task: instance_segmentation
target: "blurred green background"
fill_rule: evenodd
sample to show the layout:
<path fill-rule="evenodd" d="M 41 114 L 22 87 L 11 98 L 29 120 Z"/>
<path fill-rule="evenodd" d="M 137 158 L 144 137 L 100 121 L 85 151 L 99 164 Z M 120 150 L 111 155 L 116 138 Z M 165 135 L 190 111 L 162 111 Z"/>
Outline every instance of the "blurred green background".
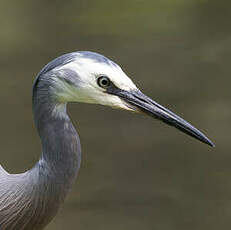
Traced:
<path fill-rule="evenodd" d="M 204 230 L 231 229 L 231 168 L 230 133 L 231 111 L 230 101 L 231 31 L 231 3 L 224 0 L 156 0 L 78 1 L 31 1 L 27 0 L 13 1 L 2 0 L 0 4 L 0 25 L 1 29 L 0 44 L 1 56 L 0 96 L 1 114 L 0 124 L 1 150 L 0 161 L 2 166 L 12 173 L 22 172 L 33 166 L 40 156 L 40 142 L 33 124 L 31 108 L 31 88 L 34 77 L 47 62 L 64 53 L 79 50 L 89 50 L 101 53 L 120 64 L 141 90 L 160 103 L 168 107 L 206 133 L 217 144 L 215 149 L 187 136 L 176 130 L 148 117 L 115 110 L 96 105 L 76 104 L 69 105 L 69 112 L 81 138 L 83 157 L 80 173 L 73 189 L 59 214 L 45 230 L 79 229 L 84 230 L 100 230 L 104 229 L 115 230 Z"/>

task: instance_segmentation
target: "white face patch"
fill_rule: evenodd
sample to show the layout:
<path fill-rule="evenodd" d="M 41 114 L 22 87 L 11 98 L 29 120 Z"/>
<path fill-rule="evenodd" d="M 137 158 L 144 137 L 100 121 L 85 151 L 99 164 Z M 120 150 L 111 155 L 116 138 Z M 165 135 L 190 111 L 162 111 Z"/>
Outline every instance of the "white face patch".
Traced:
<path fill-rule="evenodd" d="M 107 76 L 114 84 L 116 86 L 121 89 L 125 90 L 129 90 L 137 88 L 136 87 L 134 83 L 131 80 L 122 70 L 118 65 L 108 59 L 108 62 L 97 62 L 92 59 L 88 58 L 83 58 L 79 57 L 81 58 L 76 58 L 76 60 L 62 67 L 65 68 L 69 68 L 77 72 L 84 82 L 88 82 L 89 84 L 93 84 L 97 81 L 94 81 L 95 78 L 100 76 L 103 75 Z"/>
<path fill-rule="evenodd" d="M 117 96 L 106 93 L 106 90 L 98 85 L 97 80 L 100 76 L 107 76 L 110 80 L 117 88 L 128 91 L 133 90 L 138 88 L 135 85 L 131 80 L 122 70 L 118 65 L 108 59 L 105 58 L 106 61 L 98 61 L 91 58 L 87 58 L 79 52 L 79 56 L 73 61 L 69 63 L 55 69 L 59 76 L 55 76 L 53 79 L 55 83 L 55 92 L 58 98 L 62 102 L 77 102 L 92 103 L 106 105 L 117 108 L 131 110 L 124 101 L 123 101 Z M 79 79 L 76 79 L 76 83 L 70 84 L 62 80 L 62 75 L 64 68 L 75 72 Z"/>

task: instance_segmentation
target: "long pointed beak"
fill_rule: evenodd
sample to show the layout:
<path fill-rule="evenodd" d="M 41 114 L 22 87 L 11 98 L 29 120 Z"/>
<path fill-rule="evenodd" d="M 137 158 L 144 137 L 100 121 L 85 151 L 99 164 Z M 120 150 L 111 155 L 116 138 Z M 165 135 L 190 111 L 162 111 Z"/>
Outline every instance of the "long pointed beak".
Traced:
<path fill-rule="evenodd" d="M 186 121 L 172 112 L 151 99 L 145 95 L 140 91 L 139 90 L 127 91 L 116 88 L 112 88 L 107 91 L 107 93 L 108 93 L 119 96 L 120 98 L 124 100 L 129 108 L 135 111 L 140 111 L 145 113 L 166 123 L 169 125 L 173 126 L 185 133 L 213 147 L 215 146 L 212 141 L 211 141 L 201 132 Z"/>

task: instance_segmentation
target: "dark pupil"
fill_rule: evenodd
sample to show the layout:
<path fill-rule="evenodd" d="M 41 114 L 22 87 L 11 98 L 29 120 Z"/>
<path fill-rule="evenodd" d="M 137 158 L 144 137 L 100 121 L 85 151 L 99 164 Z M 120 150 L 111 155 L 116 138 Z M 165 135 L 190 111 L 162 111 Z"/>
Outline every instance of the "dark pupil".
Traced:
<path fill-rule="evenodd" d="M 102 85 L 106 86 L 108 84 L 108 80 L 107 79 L 103 79 L 101 82 Z"/>

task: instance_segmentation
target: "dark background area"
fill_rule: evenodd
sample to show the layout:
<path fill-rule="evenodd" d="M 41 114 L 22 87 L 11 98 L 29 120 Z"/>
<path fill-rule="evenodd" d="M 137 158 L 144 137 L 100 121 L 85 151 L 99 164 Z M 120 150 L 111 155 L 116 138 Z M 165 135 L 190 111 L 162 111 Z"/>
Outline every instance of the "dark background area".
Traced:
<path fill-rule="evenodd" d="M 0 2 L 0 66 L 0 102 L 1 108 L 0 131 L 1 148 L 0 161 L 2 166 L 12 173 L 22 172 L 33 166 L 40 156 L 40 142 L 33 124 L 31 108 L 31 89 L 33 80 L 37 73 L 47 62 L 64 53 L 79 50 L 89 50 L 101 53 L 118 63 L 142 91 L 160 103 L 168 107 L 206 133 L 216 143 L 216 148 L 212 148 L 189 137 L 176 130 L 148 117 L 115 110 L 97 105 L 73 104 L 69 106 L 69 113 L 81 137 L 83 157 L 80 173 L 72 191 L 58 215 L 46 229 L 51 230 L 74 229 L 89 230 L 93 229 L 126 230 L 204 230 L 231 229 L 231 168 L 230 133 L 231 111 L 230 101 L 231 31 L 231 5 L 229 1 L 183 0 L 125 0 L 109 1 L 105 0 L 93 1 L 36 1 L 22 0 L 5 1 Z"/>

